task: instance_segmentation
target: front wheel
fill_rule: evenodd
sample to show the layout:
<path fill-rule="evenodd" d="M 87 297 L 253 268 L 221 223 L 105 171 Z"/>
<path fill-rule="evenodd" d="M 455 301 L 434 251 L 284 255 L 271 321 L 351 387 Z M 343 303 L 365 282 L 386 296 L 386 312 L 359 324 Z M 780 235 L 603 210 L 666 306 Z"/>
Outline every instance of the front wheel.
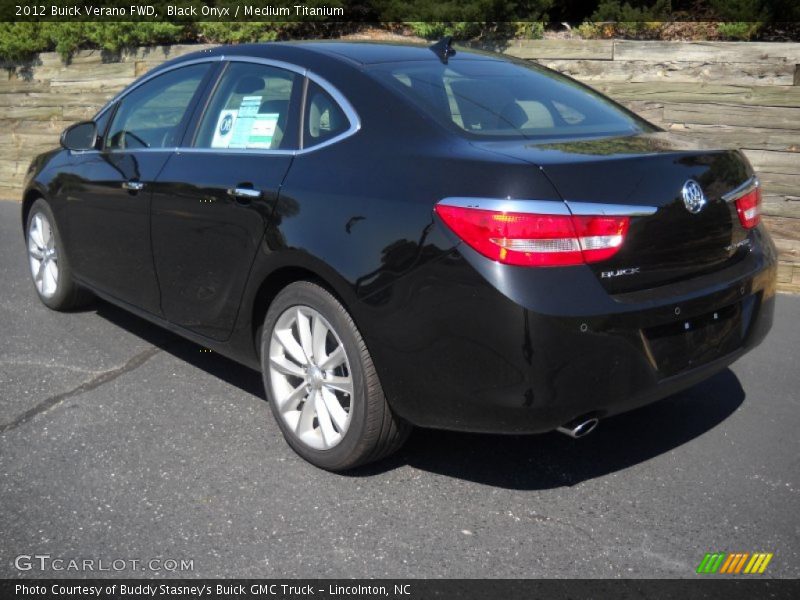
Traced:
<path fill-rule="evenodd" d="M 394 415 L 385 398 L 367 348 L 349 313 L 333 295 L 315 283 L 304 281 L 288 285 L 273 301 L 266 315 L 261 340 L 261 361 L 265 387 L 270 406 L 286 440 L 299 455 L 316 466 L 333 471 L 342 471 L 382 458 L 398 449 L 407 437 L 410 427 Z"/>
<path fill-rule="evenodd" d="M 28 214 L 26 232 L 26 240 L 29 264 L 34 285 L 40 300 L 48 307 L 55 310 L 68 310 L 78 307 L 88 299 L 89 294 L 77 286 L 73 279 L 70 266 L 64 251 L 62 239 L 50 207 L 45 200 L 40 198 L 33 203 Z"/>

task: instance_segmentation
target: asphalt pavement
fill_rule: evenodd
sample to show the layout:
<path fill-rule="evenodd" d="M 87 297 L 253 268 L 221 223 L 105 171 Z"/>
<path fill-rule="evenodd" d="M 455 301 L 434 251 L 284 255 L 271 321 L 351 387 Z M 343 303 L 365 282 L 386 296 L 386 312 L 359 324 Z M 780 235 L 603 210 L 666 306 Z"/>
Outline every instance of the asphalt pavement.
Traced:
<path fill-rule="evenodd" d="M 83 577 L 92 575 L 214 577 L 692 577 L 706 551 L 771 552 L 775 555 L 762 577 L 800 577 L 800 297 L 780 295 L 774 329 L 764 344 L 722 373 L 688 391 L 648 407 L 601 422 L 596 432 L 579 441 L 557 434 L 507 437 L 417 430 L 397 456 L 349 475 L 328 474 L 300 460 L 283 441 L 265 400 L 260 375 L 101 301 L 81 312 L 58 314 L 41 305 L 30 282 L 16 202 L 0 203 L 0 577 Z M 68 570 L 70 559 L 103 561 L 109 572 Z"/>

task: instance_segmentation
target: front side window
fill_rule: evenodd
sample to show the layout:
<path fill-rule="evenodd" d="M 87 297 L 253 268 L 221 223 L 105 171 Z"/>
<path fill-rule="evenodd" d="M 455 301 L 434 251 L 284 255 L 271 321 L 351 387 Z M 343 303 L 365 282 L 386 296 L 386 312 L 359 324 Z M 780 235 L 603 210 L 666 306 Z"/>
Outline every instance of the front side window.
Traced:
<path fill-rule="evenodd" d="M 304 148 L 312 147 L 331 139 L 347 131 L 350 127 L 350 123 L 343 110 L 330 95 L 316 83 L 309 81 L 307 93 L 303 140 Z"/>
<path fill-rule="evenodd" d="M 205 63 L 176 69 L 163 74 L 143 84 L 125 96 L 115 114 L 106 139 L 105 147 L 111 150 L 173 147 L 179 143 L 180 126 L 188 107 L 210 66 Z"/>
<path fill-rule="evenodd" d="M 287 70 L 256 63 L 233 62 L 226 69 L 200 123 L 193 146 L 201 148 L 238 149 L 262 149 L 269 150 L 294 148 L 297 135 L 291 136 L 289 130 L 292 114 L 292 96 L 300 76 Z"/>
<path fill-rule="evenodd" d="M 109 108 L 94 117 L 94 121 L 97 128 L 97 147 L 102 148 L 105 137 L 106 129 L 109 124 L 110 118 L 113 113 L 113 108 Z"/>
<path fill-rule="evenodd" d="M 385 64 L 374 67 L 372 72 L 375 77 L 399 93 L 410 98 L 416 105 L 446 126 L 470 137 L 489 139 L 503 139 L 572 138 L 586 136 L 609 136 L 628 135 L 651 130 L 645 122 L 632 116 L 604 97 L 567 78 L 535 66 L 525 66 L 509 62 L 489 60 L 455 60 L 446 65 L 436 61 Z"/>

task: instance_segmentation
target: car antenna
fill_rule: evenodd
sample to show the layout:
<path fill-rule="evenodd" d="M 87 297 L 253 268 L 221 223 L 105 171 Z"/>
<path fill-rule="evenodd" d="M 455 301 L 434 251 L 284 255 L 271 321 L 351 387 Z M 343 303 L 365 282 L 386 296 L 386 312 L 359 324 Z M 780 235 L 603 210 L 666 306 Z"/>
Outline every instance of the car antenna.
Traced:
<path fill-rule="evenodd" d="M 437 55 L 443 64 L 447 64 L 449 57 L 453 56 L 457 53 L 452 47 L 452 36 L 445 36 L 439 41 L 428 48 Z"/>

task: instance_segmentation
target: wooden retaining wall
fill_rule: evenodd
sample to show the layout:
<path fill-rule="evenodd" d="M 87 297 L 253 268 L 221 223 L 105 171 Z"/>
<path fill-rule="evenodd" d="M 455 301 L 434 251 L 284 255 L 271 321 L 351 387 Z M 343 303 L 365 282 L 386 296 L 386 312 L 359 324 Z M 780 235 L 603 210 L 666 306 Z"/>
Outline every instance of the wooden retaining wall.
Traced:
<path fill-rule="evenodd" d="M 723 146 L 743 149 L 761 177 L 765 194 L 764 218 L 781 252 L 779 279 L 781 290 L 800 292 L 800 43 L 696 42 L 648 42 L 613 40 L 534 40 L 482 46 L 520 58 L 534 60 L 588 83 L 660 126 L 678 134 Z M 44 53 L 26 64 L 5 64 L 0 79 L 0 198 L 19 198 L 22 178 L 32 156 L 56 145 L 59 134 L 69 123 L 91 117 L 101 105 L 134 79 L 165 60 L 202 48 L 194 44 L 139 49 L 111 57 L 100 51 L 80 51 L 67 66 L 56 53 Z"/>

